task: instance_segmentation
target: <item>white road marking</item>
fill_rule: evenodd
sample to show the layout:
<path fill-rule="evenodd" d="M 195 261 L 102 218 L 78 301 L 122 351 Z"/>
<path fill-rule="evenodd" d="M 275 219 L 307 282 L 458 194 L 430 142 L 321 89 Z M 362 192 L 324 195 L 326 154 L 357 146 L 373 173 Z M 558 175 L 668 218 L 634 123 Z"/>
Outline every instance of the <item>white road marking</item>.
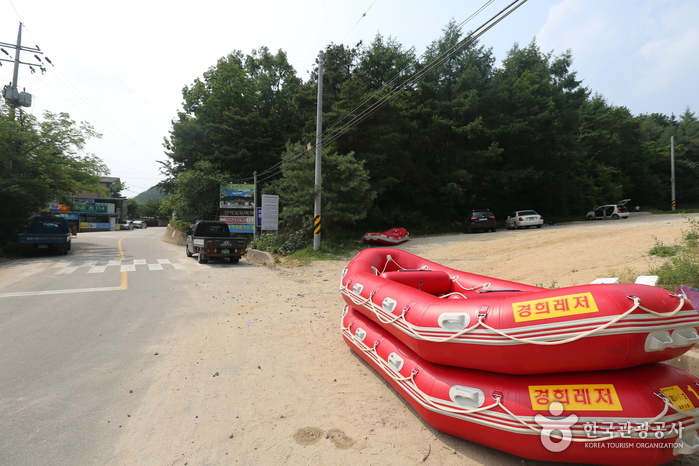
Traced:
<path fill-rule="evenodd" d="M 42 295 L 65 294 L 93 292 L 118 291 L 122 288 L 118 287 L 103 287 L 101 288 L 95 288 L 73 289 L 56 290 L 36 291 L 23 292 L 5 293 L 0 293 L 0 298 L 13 297 L 39 296 Z"/>

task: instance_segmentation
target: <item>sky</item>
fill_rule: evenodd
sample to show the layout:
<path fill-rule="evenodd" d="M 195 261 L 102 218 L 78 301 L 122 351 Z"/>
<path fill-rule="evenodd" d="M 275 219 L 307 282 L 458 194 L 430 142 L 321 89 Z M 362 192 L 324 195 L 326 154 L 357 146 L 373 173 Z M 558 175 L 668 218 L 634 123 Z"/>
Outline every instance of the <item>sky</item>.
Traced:
<path fill-rule="evenodd" d="M 53 62 L 44 74 L 20 64 L 18 87 L 33 95 L 32 107 L 24 109 L 40 118 L 44 111 L 69 113 L 74 122 L 88 121 L 103 138 L 90 140 L 84 150 L 101 158 L 109 168 L 109 176 L 119 177 L 127 186 L 122 195 L 131 198 L 164 180 L 159 162 L 167 159 L 162 145 L 182 104 L 182 90 L 234 49 L 247 54 L 264 46 L 275 52 L 281 48 L 301 79 L 307 81 L 318 53 L 329 44 L 368 44 L 379 34 L 390 37 L 421 56 L 429 44 L 438 39 L 451 19 L 460 24 L 490 0 L 307 0 L 299 3 L 286 0 L 197 0 L 122 0 L 113 3 L 90 0 L 0 0 L 0 42 L 14 45 L 22 22 L 22 46 L 37 47 Z M 652 113 L 681 116 L 687 108 L 699 116 L 699 1 L 691 0 L 529 0 L 480 38 L 480 45 L 491 49 L 499 62 L 515 44 L 526 46 L 535 39 L 542 52 L 558 55 L 570 49 L 573 57 L 572 70 L 592 92 L 601 94 L 610 105 L 627 107 L 633 115 Z M 464 26 L 464 32 L 477 28 L 513 1 L 495 0 Z M 12 82 L 13 63 L 0 62 L 0 83 Z M 21 61 L 38 63 L 32 53 L 22 52 Z M 12 57 L 15 50 L 4 47 Z"/>

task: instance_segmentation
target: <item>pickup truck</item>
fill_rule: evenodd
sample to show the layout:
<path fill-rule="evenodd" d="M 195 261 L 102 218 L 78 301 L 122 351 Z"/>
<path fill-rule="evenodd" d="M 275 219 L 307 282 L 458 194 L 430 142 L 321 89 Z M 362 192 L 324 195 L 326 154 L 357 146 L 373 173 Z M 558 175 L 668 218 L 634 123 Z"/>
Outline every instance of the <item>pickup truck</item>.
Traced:
<path fill-rule="evenodd" d="M 196 253 L 199 263 L 207 263 L 210 257 L 229 258 L 231 263 L 238 263 L 240 258 L 246 253 L 247 241 L 245 238 L 232 236 L 226 223 L 217 221 L 199 221 L 187 232 L 186 245 L 185 243 L 187 257 L 191 257 Z"/>
<path fill-rule="evenodd" d="M 18 235 L 18 243 L 23 254 L 26 255 L 34 251 L 52 250 L 57 251 L 61 254 L 66 255 L 71 248 L 71 231 L 68 222 L 65 218 L 57 217 L 41 217 L 37 216 L 32 219 L 25 232 Z"/>

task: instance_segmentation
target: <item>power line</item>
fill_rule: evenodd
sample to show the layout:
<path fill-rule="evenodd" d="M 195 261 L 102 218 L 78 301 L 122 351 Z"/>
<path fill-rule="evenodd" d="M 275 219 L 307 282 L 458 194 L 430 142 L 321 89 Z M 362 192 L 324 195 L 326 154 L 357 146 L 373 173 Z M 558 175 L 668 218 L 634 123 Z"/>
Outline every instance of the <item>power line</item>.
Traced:
<path fill-rule="evenodd" d="M 353 127 L 396 98 L 404 91 L 418 82 L 426 75 L 433 71 L 447 60 L 475 41 L 525 3 L 528 0 L 514 0 L 487 21 L 449 49 L 436 57 L 423 68 L 412 75 L 396 87 L 390 88 L 409 67 L 403 69 L 379 89 L 347 113 L 337 122 L 322 132 L 324 143 L 329 144 L 337 140 Z M 295 164 L 306 155 L 307 149 L 301 148 L 286 158 L 258 174 L 258 183 L 270 179 L 282 173 L 280 168 L 283 162 Z M 390 89 L 388 93 L 353 117 L 346 123 L 332 131 L 339 123 L 349 118 L 352 113 L 359 110 L 367 103 L 386 90 Z M 489 0 L 475 12 L 458 25 L 457 29 L 461 28 L 491 4 L 494 0 Z M 312 147 L 314 143 L 308 143 L 308 147 Z M 329 135 L 329 139 L 324 138 Z"/>

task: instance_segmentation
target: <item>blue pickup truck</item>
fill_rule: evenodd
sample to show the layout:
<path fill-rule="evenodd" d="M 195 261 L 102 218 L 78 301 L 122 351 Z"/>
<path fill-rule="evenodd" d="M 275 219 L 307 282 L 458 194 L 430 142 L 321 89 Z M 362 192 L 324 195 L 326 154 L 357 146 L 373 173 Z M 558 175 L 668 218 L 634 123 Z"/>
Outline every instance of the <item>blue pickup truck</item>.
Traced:
<path fill-rule="evenodd" d="M 60 254 L 67 255 L 71 247 L 71 232 L 70 227 L 66 219 L 59 217 L 41 217 L 37 216 L 32 219 L 26 231 L 18 235 L 18 243 L 23 254 L 26 255 L 34 251 L 47 251 L 52 250 L 56 251 Z"/>

